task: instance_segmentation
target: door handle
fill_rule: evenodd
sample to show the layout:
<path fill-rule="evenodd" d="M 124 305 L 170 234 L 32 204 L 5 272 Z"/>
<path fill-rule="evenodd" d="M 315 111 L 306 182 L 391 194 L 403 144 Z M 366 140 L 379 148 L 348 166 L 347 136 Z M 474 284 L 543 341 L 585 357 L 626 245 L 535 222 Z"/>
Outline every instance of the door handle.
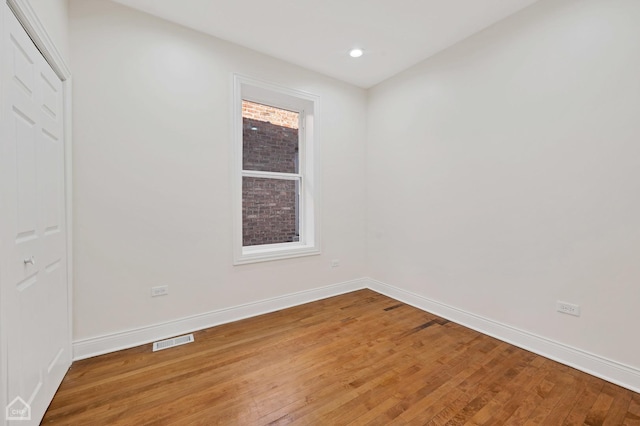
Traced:
<path fill-rule="evenodd" d="M 35 257 L 33 256 L 29 257 L 31 258 L 24 259 L 24 264 L 26 265 L 28 264 L 35 265 Z"/>

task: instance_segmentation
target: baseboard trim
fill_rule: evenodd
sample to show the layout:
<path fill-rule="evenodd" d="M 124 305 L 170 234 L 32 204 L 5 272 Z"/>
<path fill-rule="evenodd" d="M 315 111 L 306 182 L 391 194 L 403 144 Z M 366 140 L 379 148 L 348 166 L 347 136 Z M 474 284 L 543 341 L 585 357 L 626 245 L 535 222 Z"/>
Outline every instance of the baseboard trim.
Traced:
<path fill-rule="evenodd" d="M 239 320 L 264 314 L 365 288 L 368 280 L 363 278 L 328 286 L 290 294 L 224 309 L 209 312 L 176 320 L 139 328 L 75 341 L 73 345 L 73 357 L 74 361 L 80 360 L 138 346 L 160 340 Z"/>
<path fill-rule="evenodd" d="M 295 293 L 215 311 L 154 325 L 76 341 L 73 344 L 73 357 L 75 361 L 125 349 L 231 322 L 288 308 L 361 289 L 367 288 L 418 308 L 442 317 L 477 331 L 600 378 L 640 393 L 640 370 L 620 363 L 531 333 L 442 303 L 370 278 L 363 278 L 337 284 Z"/>
<path fill-rule="evenodd" d="M 427 298 L 417 294 L 369 278 L 366 284 L 367 288 L 418 308 L 442 317 L 469 328 L 574 368 L 636 392 L 640 392 L 640 370 L 564 344 L 513 327 Z"/>

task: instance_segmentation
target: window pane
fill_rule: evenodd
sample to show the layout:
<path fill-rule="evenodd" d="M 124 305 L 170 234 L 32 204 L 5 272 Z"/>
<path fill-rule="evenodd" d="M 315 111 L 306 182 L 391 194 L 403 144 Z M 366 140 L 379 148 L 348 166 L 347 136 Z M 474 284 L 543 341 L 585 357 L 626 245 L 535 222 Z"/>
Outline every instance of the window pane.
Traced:
<path fill-rule="evenodd" d="M 298 229 L 299 203 L 299 180 L 272 179 L 266 178 L 243 177 L 243 200 L 242 204 L 243 236 L 243 246 L 293 242 L 299 241 Z"/>
<path fill-rule="evenodd" d="M 298 113 L 282 109 L 243 100 L 242 105 L 243 129 L 243 170 L 249 170 L 288 173 L 298 173 Z"/>

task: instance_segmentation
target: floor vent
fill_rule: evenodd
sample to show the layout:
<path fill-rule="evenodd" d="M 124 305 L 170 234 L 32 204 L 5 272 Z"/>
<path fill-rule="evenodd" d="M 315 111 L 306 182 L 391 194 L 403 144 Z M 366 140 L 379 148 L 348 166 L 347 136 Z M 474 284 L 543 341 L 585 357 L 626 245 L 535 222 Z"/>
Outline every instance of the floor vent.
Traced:
<path fill-rule="evenodd" d="M 181 336 L 169 339 L 156 342 L 153 343 L 153 352 L 166 349 L 177 346 L 185 344 L 194 342 L 193 334 L 189 334 L 187 335 Z"/>

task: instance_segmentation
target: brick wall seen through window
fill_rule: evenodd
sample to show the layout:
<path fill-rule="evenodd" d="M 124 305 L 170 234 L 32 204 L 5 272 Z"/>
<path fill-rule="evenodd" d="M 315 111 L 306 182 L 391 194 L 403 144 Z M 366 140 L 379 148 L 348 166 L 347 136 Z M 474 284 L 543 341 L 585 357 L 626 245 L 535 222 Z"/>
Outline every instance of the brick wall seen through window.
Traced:
<path fill-rule="evenodd" d="M 243 246 L 248 246 L 279 243 L 294 242 L 299 240 L 299 182 L 295 180 L 278 179 L 244 176 L 242 182 L 242 216 Z M 299 156 L 298 113 L 243 100 L 242 105 L 243 133 L 243 170 L 295 174 L 299 173 Z"/>

